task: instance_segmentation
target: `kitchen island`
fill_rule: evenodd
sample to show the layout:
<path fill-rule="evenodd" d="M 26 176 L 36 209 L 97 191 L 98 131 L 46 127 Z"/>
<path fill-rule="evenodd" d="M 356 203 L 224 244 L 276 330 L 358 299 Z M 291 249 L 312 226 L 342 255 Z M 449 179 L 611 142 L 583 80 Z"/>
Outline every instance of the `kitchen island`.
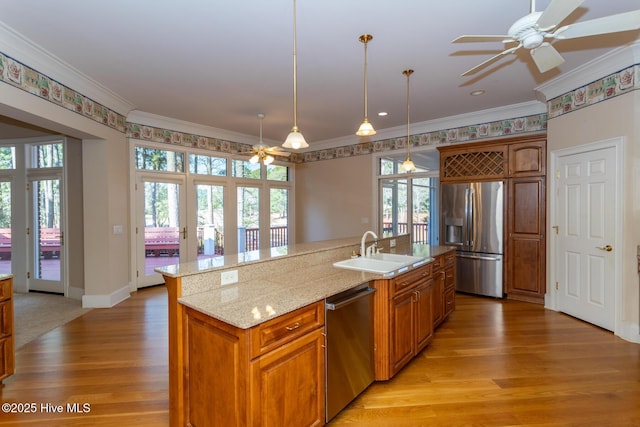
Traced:
<path fill-rule="evenodd" d="M 169 302 L 169 340 L 170 416 L 172 426 L 195 425 L 324 425 L 324 406 L 324 302 L 326 298 L 364 283 L 386 284 L 390 279 L 377 274 L 334 268 L 333 263 L 347 258 L 359 248 L 359 238 L 351 238 L 292 246 L 277 252 L 268 251 L 214 259 L 160 268 L 168 288 Z M 397 252 L 438 259 L 454 248 L 409 244 L 409 236 L 396 236 L 393 249 Z M 381 246 L 391 248 L 388 239 L 379 239 Z M 433 262 L 426 265 L 431 280 Z"/>

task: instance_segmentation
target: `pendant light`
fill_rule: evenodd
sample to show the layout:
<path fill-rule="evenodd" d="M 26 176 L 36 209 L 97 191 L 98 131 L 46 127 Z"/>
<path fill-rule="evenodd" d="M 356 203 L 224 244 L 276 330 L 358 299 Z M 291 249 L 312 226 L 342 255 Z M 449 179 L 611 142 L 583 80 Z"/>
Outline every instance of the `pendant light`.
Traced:
<path fill-rule="evenodd" d="M 373 36 L 369 34 L 364 34 L 359 37 L 359 41 L 364 44 L 364 119 L 356 133 L 356 135 L 361 136 L 367 136 L 374 135 L 377 133 L 368 119 L 368 114 L 367 81 L 367 46 L 368 42 L 372 40 Z"/>
<path fill-rule="evenodd" d="M 294 124 L 290 132 L 282 146 L 286 148 L 296 149 L 305 148 L 309 146 L 305 140 L 297 125 L 297 57 L 296 34 L 296 0 L 293 0 L 293 112 Z"/>
<path fill-rule="evenodd" d="M 253 148 L 255 154 L 250 158 L 249 162 L 254 164 L 261 161 L 266 165 L 271 164 L 275 160 L 273 156 L 269 154 L 266 150 L 270 148 L 263 142 L 262 123 L 265 115 L 259 112 L 258 116 L 260 123 L 260 135 L 258 144 L 254 145 Z"/>
<path fill-rule="evenodd" d="M 416 167 L 412 160 L 410 156 L 410 148 L 411 144 L 410 137 L 410 85 L 410 75 L 415 71 L 411 69 L 407 69 L 402 72 L 407 78 L 407 137 L 406 141 L 407 149 L 407 157 L 401 166 L 399 170 L 406 172 L 410 172 L 415 171 Z"/>

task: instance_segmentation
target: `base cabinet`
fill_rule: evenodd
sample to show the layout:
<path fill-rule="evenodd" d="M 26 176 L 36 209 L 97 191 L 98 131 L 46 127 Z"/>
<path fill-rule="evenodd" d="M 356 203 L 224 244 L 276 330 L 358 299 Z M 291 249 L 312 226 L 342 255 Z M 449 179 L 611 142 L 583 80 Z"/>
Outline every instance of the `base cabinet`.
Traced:
<path fill-rule="evenodd" d="M 431 272 L 431 263 L 389 280 L 376 281 L 374 285 L 377 289 L 374 299 L 375 310 L 374 331 L 375 352 L 374 363 L 376 380 L 387 380 L 391 378 L 431 342 L 433 337 L 432 304 L 433 288 L 434 284 Z"/>
<path fill-rule="evenodd" d="M 433 265 L 434 288 L 433 293 L 433 306 L 432 311 L 434 328 L 438 326 L 455 308 L 455 289 L 456 279 L 455 275 L 456 267 L 456 257 L 455 252 L 450 252 L 435 258 Z"/>
<path fill-rule="evenodd" d="M 14 351 L 13 324 L 14 320 L 13 309 L 13 281 L 12 277 L 4 278 L 0 279 L 0 371 L 0 382 L 14 373 Z"/>
<path fill-rule="evenodd" d="M 184 425 L 197 426 L 218 426 L 223 425 L 252 426 L 324 426 L 325 415 L 324 390 L 324 304 L 319 302 L 266 322 L 248 330 L 240 329 L 219 321 L 189 308 L 185 309 L 185 362 L 184 378 L 185 390 L 182 410 Z"/>

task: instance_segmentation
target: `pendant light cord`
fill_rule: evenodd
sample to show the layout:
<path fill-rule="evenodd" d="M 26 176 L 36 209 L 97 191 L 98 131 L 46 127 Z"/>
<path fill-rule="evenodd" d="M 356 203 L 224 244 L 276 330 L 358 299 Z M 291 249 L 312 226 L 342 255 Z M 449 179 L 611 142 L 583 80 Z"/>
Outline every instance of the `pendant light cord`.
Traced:
<path fill-rule="evenodd" d="M 297 41 L 296 43 L 297 36 L 296 13 L 296 0 L 293 0 L 293 97 L 294 95 L 293 103 L 294 129 L 298 130 L 297 123 Z"/>

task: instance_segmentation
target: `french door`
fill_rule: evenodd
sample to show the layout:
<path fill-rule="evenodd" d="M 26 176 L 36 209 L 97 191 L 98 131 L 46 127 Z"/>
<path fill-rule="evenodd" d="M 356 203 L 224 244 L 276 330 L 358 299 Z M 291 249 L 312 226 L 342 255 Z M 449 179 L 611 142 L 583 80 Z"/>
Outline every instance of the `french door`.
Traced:
<path fill-rule="evenodd" d="M 32 291 L 40 291 L 64 294 L 64 233 L 63 220 L 64 216 L 62 198 L 62 180 L 60 175 L 46 175 L 30 176 L 28 189 L 29 197 L 29 224 L 27 229 L 28 239 L 28 289 Z"/>
<path fill-rule="evenodd" d="M 136 231 L 137 245 L 137 288 L 165 283 L 162 276 L 153 270 L 159 267 L 178 264 L 186 261 L 187 257 L 186 253 L 188 233 L 185 218 L 185 205 L 184 182 L 181 178 L 171 179 L 163 177 L 141 176 L 136 186 L 138 211 Z"/>

